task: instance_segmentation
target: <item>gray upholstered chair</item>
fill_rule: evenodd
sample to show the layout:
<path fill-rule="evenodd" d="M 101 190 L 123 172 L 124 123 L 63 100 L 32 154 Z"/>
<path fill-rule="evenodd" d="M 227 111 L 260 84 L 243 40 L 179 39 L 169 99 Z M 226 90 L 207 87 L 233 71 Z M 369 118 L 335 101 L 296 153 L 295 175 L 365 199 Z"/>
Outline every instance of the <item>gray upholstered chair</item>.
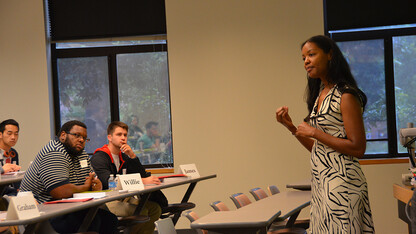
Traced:
<path fill-rule="evenodd" d="M 234 203 L 237 208 L 238 209 L 246 205 L 251 204 L 251 202 L 250 200 L 245 194 L 241 193 L 231 194 L 230 198 Z"/>
<path fill-rule="evenodd" d="M 256 201 L 260 200 L 264 198 L 268 197 L 268 196 L 264 190 L 260 188 L 256 187 L 258 188 L 254 188 L 249 191 L 252 194 Z"/>
<path fill-rule="evenodd" d="M 216 202 L 213 202 L 209 205 L 216 211 L 228 211 L 230 210 L 223 202 L 219 201 L 214 201 Z"/>
<path fill-rule="evenodd" d="M 278 186 L 273 185 L 269 185 L 271 186 L 268 186 L 268 190 L 270 194 L 270 195 L 274 195 L 281 192 L 280 191 L 277 187 Z"/>
<path fill-rule="evenodd" d="M 184 212 L 183 211 L 182 215 L 188 218 L 191 223 L 198 219 L 199 219 L 199 217 L 196 212 L 195 212 L 191 210 L 188 210 Z M 196 229 L 197 233 L 200 234 L 208 234 L 208 231 L 206 230 L 200 229 Z"/>

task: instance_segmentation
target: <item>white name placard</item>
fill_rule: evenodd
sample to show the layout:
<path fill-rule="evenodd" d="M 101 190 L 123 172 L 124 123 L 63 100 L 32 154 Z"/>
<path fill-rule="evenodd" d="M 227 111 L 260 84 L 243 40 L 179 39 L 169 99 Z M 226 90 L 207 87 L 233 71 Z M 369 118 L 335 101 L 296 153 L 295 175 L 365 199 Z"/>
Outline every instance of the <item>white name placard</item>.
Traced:
<path fill-rule="evenodd" d="M 121 184 L 121 188 L 124 190 L 143 190 L 144 188 L 144 186 L 140 173 L 137 173 L 133 174 L 119 175 L 119 184 Z"/>
<path fill-rule="evenodd" d="M 29 195 L 12 197 L 9 198 L 11 199 L 9 205 L 7 212 L 6 220 L 18 220 L 27 219 L 40 216 L 40 214 L 35 200 L 32 194 Z"/>
<path fill-rule="evenodd" d="M 191 178 L 196 178 L 200 177 L 200 176 L 197 169 L 195 164 L 187 164 L 185 165 L 180 165 L 180 167 L 181 173 L 186 175 Z"/>

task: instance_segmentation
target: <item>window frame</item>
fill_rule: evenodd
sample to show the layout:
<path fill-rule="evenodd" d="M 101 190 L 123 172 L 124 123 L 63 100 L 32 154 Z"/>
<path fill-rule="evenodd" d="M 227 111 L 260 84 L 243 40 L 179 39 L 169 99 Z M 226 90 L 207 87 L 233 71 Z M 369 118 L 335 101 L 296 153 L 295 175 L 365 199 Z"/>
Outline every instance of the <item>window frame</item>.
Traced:
<path fill-rule="evenodd" d="M 57 49 L 56 46 L 57 42 L 51 42 L 51 49 L 52 73 L 53 99 L 54 116 L 55 130 L 55 134 L 57 135 L 62 123 L 61 122 L 59 87 L 57 63 L 58 59 L 65 58 L 97 57 L 107 57 L 108 67 L 109 90 L 110 102 L 110 113 L 111 121 L 120 121 L 119 99 L 118 94 L 117 58 L 115 57 L 119 54 L 146 53 L 155 52 L 167 52 L 167 44 L 156 43 L 152 44 L 131 45 L 115 46 L 92 47 L 78 48 L 67 48 Z M 166 164 L 150 164 L 142 165 L 147 169 L 154 169 L 173 168 L 174 162 L 173 151 L 172 153 L 172 163 Z M 168 69 L 168 76 L 169 102 L 170 108 L 169 113 L 172 117 L 170 86 L 169 67 Z M 172 127 L 172 120 L 170 117 L 170 123 Z M 173 145 L 173 132 L 172 134 L 172 147 Z"/>
<path fill-rule="evenodd" d="M 393 41 L 393 37 L 400 36 L 409 36 L 416 35 L 416 27 L 409 28 L 398 28 L 378 30 L 354 31 L 346 32 L 330 32 L 326 30 L 325 34 L 336 42 L 342 42 L 368 40 L 381 39 L 384 41 L 384 53 L 385 75 L 385 89 L 386 101 L 387 135 L 388 150 L 387 154 L 365 154 L 364 159 L 387 159 L 404 157 L 408 157 L 408 153 L 399 153 L 398 143 L 398 130 L 396 124 L 396 115 L 394 75 Z M 384 139 L 367 139 L 367 141 L 379 141 Z"/>

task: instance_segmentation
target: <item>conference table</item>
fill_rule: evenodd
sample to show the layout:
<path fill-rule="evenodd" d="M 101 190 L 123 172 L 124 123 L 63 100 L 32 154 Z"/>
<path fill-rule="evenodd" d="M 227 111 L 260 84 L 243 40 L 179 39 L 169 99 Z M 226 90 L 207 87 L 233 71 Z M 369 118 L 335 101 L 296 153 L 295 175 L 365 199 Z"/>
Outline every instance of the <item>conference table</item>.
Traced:
<path fill-rule="evenodd" d="M 290 220 L 289 228 L 293 224 L 297 216 L 302 209 L 310 205 L 311 195 L 311 191 L 285 191 L 257 201 L 233 211 L 226 211 L 214 212 L 202 217 L 191 223 L 191 228 L 196 229 L 204 229 L 209 231 L 209 233 L 242 233 L 267 233 L 267 231 L 272 222 L 279 221 L 283 221 L 290 217 L 288 224 Z"/>
<path fill-rule="evenodd" d="M 24 171 L 20 171 L 18 172 L 12 172 L 0 175 L 0 197 L 3 196 L 5 191 L 8 185 L 9 186 L 11 184 L 22 181 L 23 178 L 25 173 Z"/>
<path fill-rule="evenodd" d="M 311 190 L 311 179 L 305 179 L 303 180 L 294 182 L 286 185 L 286 188 L 292 188 L 294 189 L 306 191 Z"/>
<path fill-rule="evenodd" d="M 78 232 L 83 232 L 87 231 L 96 213 L 100 206 L 108 202 L 138 195 L 142 197 L 135 213 L 140 212 L 151 193 L 158 190 L 189 184 L 188 188 L 181 201 L 187 202 L 197 183 L 201 181 L 211 179 L 217 176 L 213 174 L 211 175 L 203 176 L 196 178 L 188 178 L 180 181 L 163 183 L 159 185 L 145 185 L 145 190 L 125 191 L 113 194 L 102 198 L 83 202 L 47 204 L 39 204 L 38 208 L 41 216 L 22 220 L 0 220 L 0 226 L 4 226 L 27 225 L 24 233 L 37 233 L 37 230 L 41 229 L 42 222 L 46 221 L 51 218 L 82 210 L 89 209 L 88 213 L 81 226 Z"/>

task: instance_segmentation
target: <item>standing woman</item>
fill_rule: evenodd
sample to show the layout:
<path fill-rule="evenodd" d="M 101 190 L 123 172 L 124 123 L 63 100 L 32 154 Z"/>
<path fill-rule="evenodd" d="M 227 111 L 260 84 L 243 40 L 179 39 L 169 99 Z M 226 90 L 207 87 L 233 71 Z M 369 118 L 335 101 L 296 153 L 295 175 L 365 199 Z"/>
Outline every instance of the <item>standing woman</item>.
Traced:
<path fill-rule="evenodd" d="M 276 109 L 276 119 L 288 129 L 311 154 L 312 184 L 311 216 L 310 233 L 374 233 L 374 228 L 368 196 L 368 192 L 366 180 L 357 159 L 363 157 L 366 147 L 366 140 L 362 114 L 367 100 L 366 96 L 358 87 L 351 73 L 349 66 L 335 42 L 326 36 L 314 36 L 302 44 L 302 56 L 307 73 L 308 83 L 306 94 L 309 113 L 304 122 L 297 127 L 293 124 L 288 112 L 288 107 L 284 106 Z"/>

